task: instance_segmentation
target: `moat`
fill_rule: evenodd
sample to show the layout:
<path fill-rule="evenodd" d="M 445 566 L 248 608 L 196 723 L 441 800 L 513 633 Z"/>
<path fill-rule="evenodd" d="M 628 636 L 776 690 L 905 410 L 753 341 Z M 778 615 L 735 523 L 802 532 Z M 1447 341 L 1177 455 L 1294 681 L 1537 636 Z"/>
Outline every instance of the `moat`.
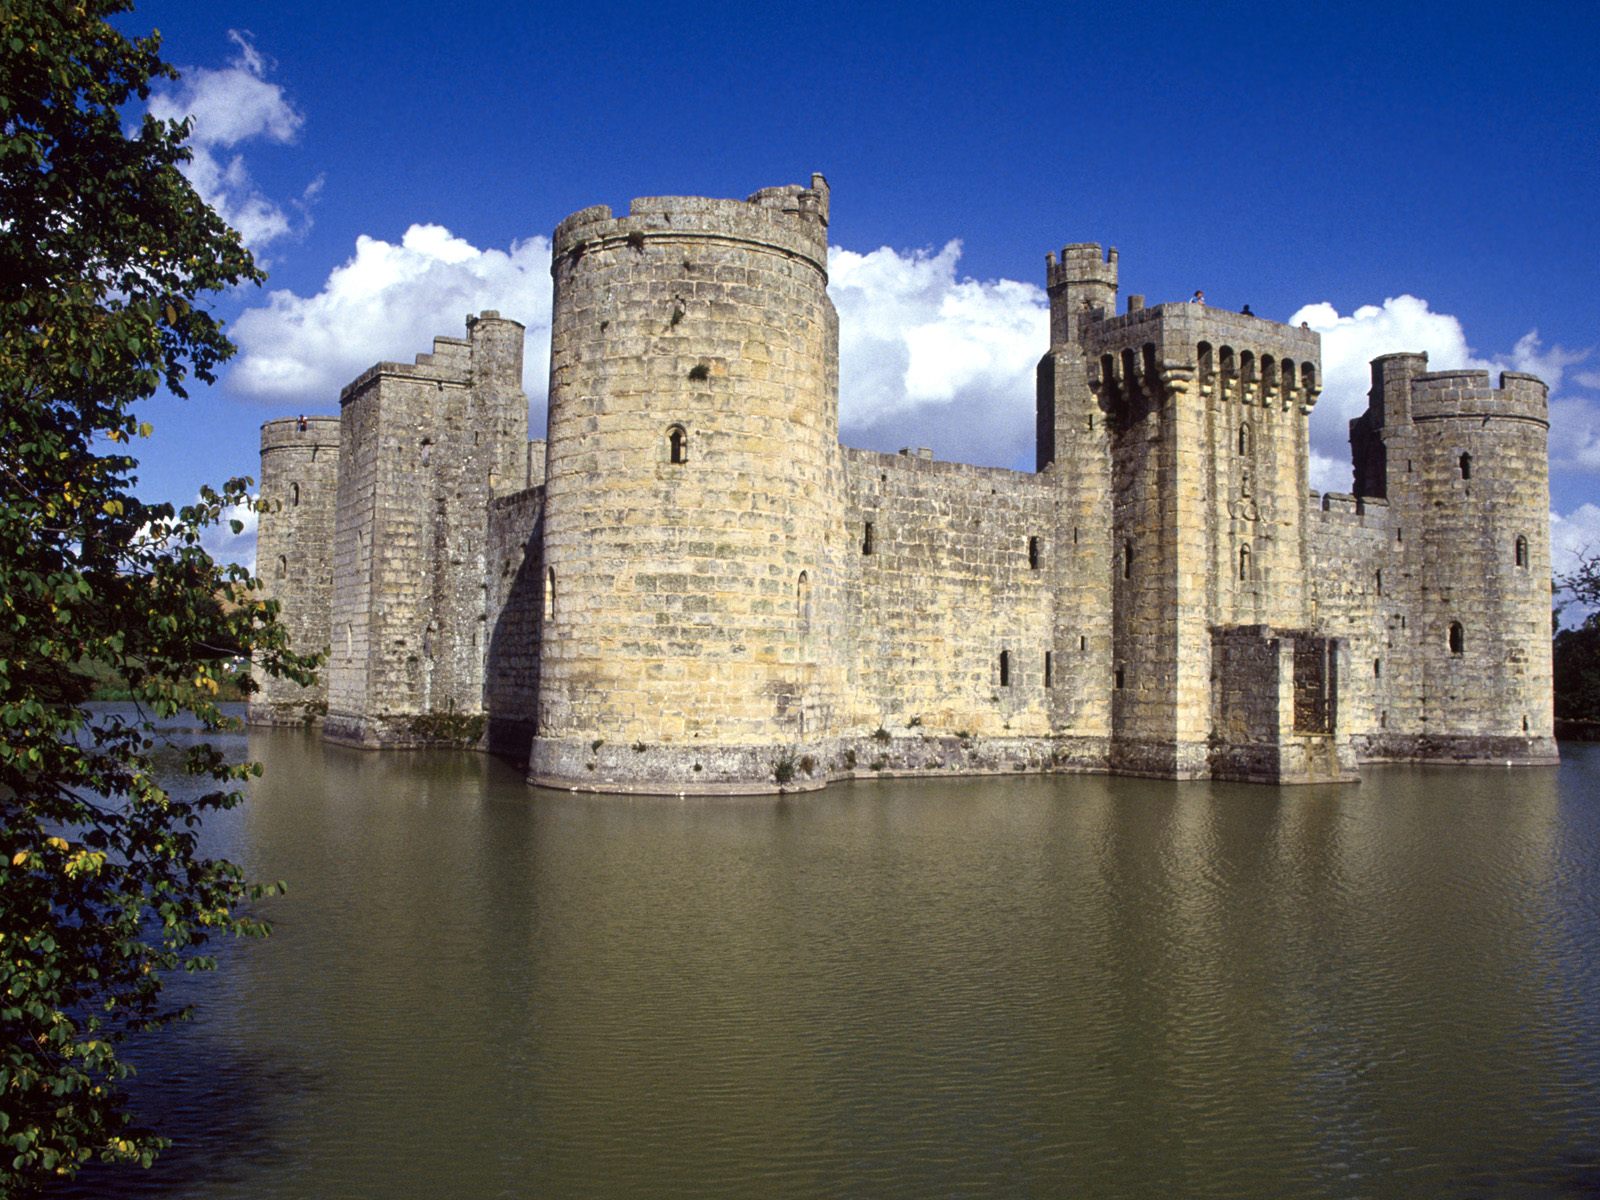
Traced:
<path fill-rule="evenodd" d="M 255 729 L 228 740 L 267 765 L 246 809 L 211 823 L 209 843 L 290 892 L 266 903 L 277 932 L 268 942 L 224 946 L 222 971 L 174 984 L 202 1013 L 140 1053 L 136 1096 L 179 1143 L 151 1173 L 86 1174 L 68 1195 L 189 1197 L 942 1196 L 1552 1196 L 1600 1194 L 1600 746 L 1565 744 L 1559 768 L 1367 767 L 1358 786 L 1272 787 L 1073 776 L 860 782 L 796 797 L 663 801 L 531 791 L 517 771 L 483 756 L 442 752 L 359 753 L 298 733 Z"/>

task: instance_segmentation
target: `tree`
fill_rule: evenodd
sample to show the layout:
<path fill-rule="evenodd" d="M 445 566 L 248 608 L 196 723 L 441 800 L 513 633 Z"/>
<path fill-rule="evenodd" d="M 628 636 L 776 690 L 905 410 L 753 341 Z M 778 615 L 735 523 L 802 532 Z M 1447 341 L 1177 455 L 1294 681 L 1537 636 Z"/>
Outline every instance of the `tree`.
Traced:
<path fill-rule="evenodd" d="M 252 890 L 236 866 L 199 855 L 195 831 L 207 812 L 236 805 L 253 764 L 231 763 L 208 745 L 186 751 L 181 767 L 198 785 L 168 792 L 156 770 L 157 722 L 187 708 L 211 730 L 224 722 L 214 698 L 228 656 L 254 654 L 259 668 L 308 682 L 313 660 L 294 655 L 247 571 L 215 563 L 200 546 L 201 531 L 247 497 L 248 480 L 235 480 L 184 509 L 139 500 L 129 443 L 150 433 L 135 408 L 163 386 L 182 397 L 187 379 L 206 381 L 233 349 L 202 301 L 206 293 L 263 276 L 238 238 L 181 176 L 186 125 L 130 115 L 153 81 L 177 76 L 159 57 L 157 36 L 129 40 L 107 22 L 132 0 L 7 0 L 0 13 L 0 1017 L 0 1194 L 22 1194 L 93 1159 L 149 1163 L 164 1141 L 132 1123 L 122 1083 L 130 1069 L 120 1054 L 126 1036 L 181 1016 L 162 1000 L 162 973 L 214 965 L 204 950 L 215 935 L 265 932 L 250 910 Z M 94 675 L 109 669 L 127 679 L 138 715 L 123 720 L 86 707 Z"/>
<path fill-rule="evenodd" d="M 1600 722 L 1600 553 L 1581 555 L 1576 570 L 1555 579 L 1555 586 L 1587 610 L 1587 614 L 1576 628 L 1557 630 L 1553 643 L 1553 671 L 1555 715 L 1558 721 L 1581 722 L 1591 727 Z M 1574 726 L 1571 731 L 1576 733 L 1582 726 Z"/>

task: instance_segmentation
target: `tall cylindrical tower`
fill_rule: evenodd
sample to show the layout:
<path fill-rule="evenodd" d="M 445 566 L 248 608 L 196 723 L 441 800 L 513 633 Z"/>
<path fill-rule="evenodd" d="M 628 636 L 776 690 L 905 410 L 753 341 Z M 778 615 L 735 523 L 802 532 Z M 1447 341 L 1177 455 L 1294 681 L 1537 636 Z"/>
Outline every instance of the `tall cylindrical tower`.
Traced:
<path fill-rule="evenodd" d="M 332 545 L 338 483 L 340 421 L 338 417 L 316 416 L 269 421 L 261 429 L 260 497 L 268 506 L 257 518 L 257 574 L 265 586 L 265 595 L 280 604 L 279 621 L 288 629 L 293 650 L 313 653 L 329 646 L 332 579 Z M 300 724 L 319 717 L 326 709 L 327 690 L 324 677 L 307 689 L 287 680 L 260 676 L 260 689 L 249 702 L 248 719 L 255 724 Z"/>
<path fill-rule="evenodd" d="M 833 649 L 840 605 L 834 557 L 843 547 L 843 474 L 837 439 L 837 317 L 825 289 L 829 188 L 817 174 L 810 185 L 764 189 L 744 201 L 680 197 L 639 198 L 620 219 L 604 207 L 585 209 L 562 222 L 555 235 L 538 726 L 530 757 L 530 777 L 536 784 L 652 793 L 754 791 L 822 784 L 803 765 L 822 759 L 842 678 Z"/>
<path fill-rule="evenodd" d="M 1387 463 L 1391 497 L 1404 478 L 1416 502 L 1401 507 L 1416 516 L 1421 528 L 1405 530 L 1419 604 L 1414 625 L 1407 631 L 1417 653 L 1422 756 L 1457 759 L 1554 760 L 1551 672 L 1547 387 L 1536 377 L 1506 372 L 1495 389 L 1485 371 L 1447 371 L 1415 375 L 1410 388 L 1411 454 Z"/>

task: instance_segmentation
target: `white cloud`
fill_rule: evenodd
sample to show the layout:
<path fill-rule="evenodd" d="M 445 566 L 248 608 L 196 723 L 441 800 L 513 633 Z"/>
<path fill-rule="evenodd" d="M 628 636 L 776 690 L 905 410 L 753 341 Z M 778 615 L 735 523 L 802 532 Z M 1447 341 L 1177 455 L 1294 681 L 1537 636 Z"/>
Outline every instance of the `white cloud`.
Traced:
<path fill-rule="evenodd" d="M 1386 353 L 1426 351 L 1430 370 L 1475 369 L 1488 370 L 1493 378 L 1505 370 L 1532 373 L 1545 381 L 1551 389 L 1551 446 L 1553 467 L 1600 470 L 1600 405 L 1582 398 L 1559 396 L 1567 368 L 1588 359 L 1590 351 L 1570 351 L 1560 346 L 1545 347 L 1536 329 L 1523 335 L 1509 353 L 1483 358 L 1473 354 L 1460 321 L 1455 316 L 1432 311 L 1424 299 L 1404 294 L 1377 305 L 1362 306 L 1346 317 L 1326 302 L 1304 306 L 1289 318 L 1291 326 L 1303 321 L 1322 335 L 1324 390 L 1311 419 L 1313 485 L 1317 484 L 1319 464 L 1338 463 L 1342 477 L 1336 491 L 1349 489 L 1348 421 L 1364 412 L 1371 381 L 1370 360 Z M 1600 373 L 1578 372 L 1574 381 L 1590 388 L 1600 383 Z"/>
<path fill-rule="evenodd" d="M 840 317 L 840 387 L 842 440 L 884 450 L 919 444 L 932 447 L 943 458 L 1009 467 L 1032 456 L 1035 365 L 1048 346 L 1048 306 L 1044 292 L 1034 285 L 1007 280 L 981 282 L 956 276 L 961 244 L 952 240 L 939 251 L 900 252 L 886 247 L 864 254 L 835 247 L 830 250 L 830 292 Z"/>
<path fill-rule="evenodd" d="M 225 69 L 184 68 L 178 89 L 153 95 L 149 102 L 149 113 L 163 120 L 192 120 L 188 144 L 194 157 L 181 168 L 202 198 L 239 232 L 247 245 L 256 250 L 291 232 L 291 220 L 283 207 L 263 194 L 252 179 L 241 155 L 221 153 L 239 144 L 259 138 L 282 145 L 294 141 L 305 119 L 289 102 L 280 86 L 265 80 L 269 65 L 250 40 L 250 34 L 231 29 L 228 35 L 240 51 Z M 320 187 L 320 178 L 300 198 L 307 204 Z"/>
<path fill-rule="evenodd" d="M 331 271 L 319 292 L 306 298 L 285 289 L 271 292 L 265 305 L 243 312 L 231 329 L 242 354 L 226 380 L 231 390 L 250 397 L 297 401 L 309 408 L 330 408 L 344 385 L 377 361 L 410 362 L 415 354 L 430 350 L 435 335 L 462 336 L 466 315 L 493 308 L 528 327 L 523 380 L 538 420 L 542 421 L 547 383 L 551 293 L 549 240 L 539 237 L 513 243 L 509 250 L 479 249 L 439 225 L 413 224 L 397 244 L 364 235 L 357 239 L 354 256 Z"/>
<path fill-rule="evenodd" d="M 1344 317 L 1328 302 L 1306 305 L 1289 317 L 1291 327 L 1305 322 L 1322 336 L 1323 390 L 1312 416 L 1310 433 L 1314 457 L 1341 464 L 1343 476 L 1336 491 L 1348 491 L 1350 486 L 1348 421 L 1365 411 L 1371 382 L 1370 362 L 1374 357 L 1395 352 L 1427 352 L 1430 370 L 1490 368 L 1491 363 L 1473 358 L 1458 318 L 1429 310 L 1427 301 L 1409 294 L 1387 299 L 1380 305 L 1365 305 Z"/>
<path fill-rule="evenodd" d="M 220 522 L 202 531 L 201 546 L 218 562 L 234 562 L 254 572 L 255 568 L 258 514 L 245 504 L 224 508 Z M 230 523 L 233 519 L 241 523 L 240 533 L 233 533 Z"/>

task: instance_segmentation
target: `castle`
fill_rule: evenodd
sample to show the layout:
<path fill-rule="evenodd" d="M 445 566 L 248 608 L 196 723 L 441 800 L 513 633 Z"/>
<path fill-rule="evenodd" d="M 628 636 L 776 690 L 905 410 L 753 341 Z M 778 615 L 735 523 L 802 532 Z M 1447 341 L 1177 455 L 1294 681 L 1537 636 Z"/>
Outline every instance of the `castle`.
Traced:
<path fill-rule="evenodd" d="M 339 416 L 268 422 L 263 428 L 258 568 L 299 648 L 330 650 L 322 681 L 310 690 L 269 678 L 249 709 L 256 723 L 320 722 L 324 738 L 364 748 L 470 743 L 526 761 L 532 784 L 655 794 L 799 791 L 851 776 L 1059 770 L 1288 783 L 1354 779 L 1360 761 L 1553 762 L 1546 386 L 1526 374 L 1428 370 L 1424 354 L 1391 354 L 1373 362 L 1369 409 L 1351 424 L 1353 495 L 1308 490 L 1308 418 L 1321 387 L 1316 333 L 1195 303 L 1118 306 L 1118 253 L 1079 243 L 1046 258 L 1051 340 L 1038 366 L 1037 471 L 1029 473 L 842 447 L 838 439 L 838 324 L 827 289 L 828 183 L 816 174 L 809 185 L 762 189 L 744 201 L 662 196 L 578 211 L 555 229 L 548 441 L 528 441 L 520 324 L 488 311 L 408 364 L 379 363 L 342 390 Z"/>

